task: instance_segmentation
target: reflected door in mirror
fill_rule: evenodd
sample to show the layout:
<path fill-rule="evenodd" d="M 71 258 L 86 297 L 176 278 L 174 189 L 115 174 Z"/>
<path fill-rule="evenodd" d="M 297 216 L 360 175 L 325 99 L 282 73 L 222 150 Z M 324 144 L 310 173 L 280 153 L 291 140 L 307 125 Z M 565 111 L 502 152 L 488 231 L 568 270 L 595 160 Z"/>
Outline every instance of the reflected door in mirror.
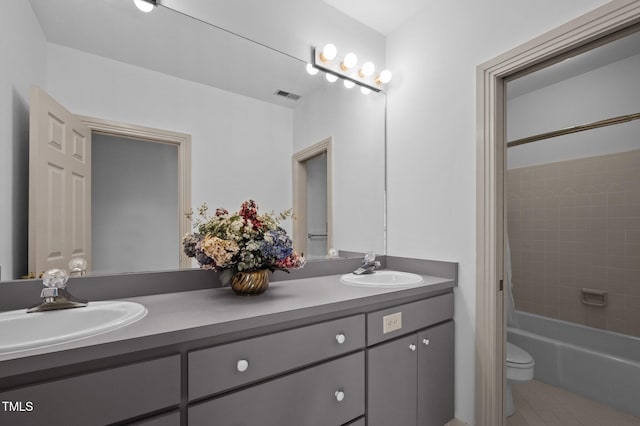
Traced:
<path fill-rule="evenodd" d="M 91 266 L 91 133 L 88 127 L 77 117 L 39 88 L 32 87 L 30 95 L 29 184 L 29 271 L 38 275 L 47 269 L 56 268 L 66 269 L 72 257 L 83 257 L 88 263 L 89 271 Z"/>

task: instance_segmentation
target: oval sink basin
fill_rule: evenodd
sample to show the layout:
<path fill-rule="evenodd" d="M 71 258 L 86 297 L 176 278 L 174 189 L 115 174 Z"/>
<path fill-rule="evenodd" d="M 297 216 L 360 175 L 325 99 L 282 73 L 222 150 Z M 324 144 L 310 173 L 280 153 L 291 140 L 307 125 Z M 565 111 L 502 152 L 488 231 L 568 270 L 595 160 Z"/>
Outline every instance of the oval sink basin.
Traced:
<path fill-rule="evenodd" d="M 25 350 L 45 347 L 77 340 L 93 336 L 120 328 L 138 321 L 146 315 L 147 310 L 144 306 L 137 303 L 124 301 L 99 301 L 91 303 L 86 307 L 43 312 L 26 313 L 26 310 L 11 311 L 0 313 L 0 355 Z"/>
<path fill-rule="evenodd" d="M 355 286 L 383 288 L 396 288 L 413 286 L 424 282 L 423 278 L 416 274 L 398 271 L 378 270 L 371 274 L 367 274 L 357 275 L 352 273 L 341 276 L 340 281 L 344 284 Z"/>

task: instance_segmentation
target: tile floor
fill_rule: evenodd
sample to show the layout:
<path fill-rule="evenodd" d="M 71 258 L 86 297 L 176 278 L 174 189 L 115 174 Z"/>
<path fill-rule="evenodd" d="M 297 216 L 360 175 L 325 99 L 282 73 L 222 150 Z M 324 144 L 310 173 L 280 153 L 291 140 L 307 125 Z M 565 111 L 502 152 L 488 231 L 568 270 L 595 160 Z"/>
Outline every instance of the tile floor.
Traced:
<path fill-rule="evenodd" d="M 513 388 L 513 395 L 517 413 L 507 419 L 508 426 L 640 426 L 640 417 L 636 417 L 626 413 L 618 411 L 606 405 L 598 403 L 586 398 L 535 380 L 516 384 Z"/>

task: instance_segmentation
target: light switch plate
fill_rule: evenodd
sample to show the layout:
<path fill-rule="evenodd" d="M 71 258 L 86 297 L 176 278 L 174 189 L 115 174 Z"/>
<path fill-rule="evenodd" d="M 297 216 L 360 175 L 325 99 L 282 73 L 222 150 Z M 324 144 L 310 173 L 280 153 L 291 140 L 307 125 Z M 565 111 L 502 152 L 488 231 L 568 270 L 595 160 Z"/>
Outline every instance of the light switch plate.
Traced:
<path fill-rule="evenodd" d="M 402 312 L 396 312 L 398 313 L 391 314 L 383 317 L 383 335 L 393 331 L 398 330 L 402 328 Z"/>

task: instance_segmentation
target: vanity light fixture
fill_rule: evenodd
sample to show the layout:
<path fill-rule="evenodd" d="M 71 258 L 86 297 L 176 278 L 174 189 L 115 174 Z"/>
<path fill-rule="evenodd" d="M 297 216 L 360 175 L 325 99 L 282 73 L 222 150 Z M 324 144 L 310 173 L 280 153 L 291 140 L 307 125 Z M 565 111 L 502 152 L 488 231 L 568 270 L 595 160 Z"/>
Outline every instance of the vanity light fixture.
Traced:
<path fill-rule="evenodd" d="M 361 86 L 361 92 L 366 95 L 372 91 L 377 92 L 382 91 L 383 86 L 391 80 L 392 76 L 391 72 L 386 69 L 375 75 L 375 65 L 369 61 L 364 62 L 361 67 L 357 68 L 358 58 L 356 54 L 351 51 L 342 57 L 338 53 L 338 49 L 334 44 L 328 43 L 320 50 L 312 47 L 312 62 L 307 65 L 307 72 L 313 76 L 319 70 L 326 72 L 325 77 L 328 81 L 333 83 L 339 78 L 344 79 L 344 86 L 349 89 L 357 85 Z"/>
<path fill-rule="evenodd" d="M 346 54 L 344 58 L 340 65 L 340 68 L 344 71 L 346 71 L 354 67 L 357 63 L 357 56 L 353 53 L 351 52 Z"/>
<path fill-rule="evenodd" d="M 308 63 L 306 66 L 306 70 L 308 74 L 312 75 L 316 75 L 319 71 L 320 70 L 312 65 L 314 64 Z"/>
<path fill-rule="evenodd" d="M 331 82 L 329 83 L 334 83 L 338 78 L 339 77 L 333 74 L 327 73 L 325 75 L 327 81 Z"/>
<path fill-rule="evenodd" d="M 392 80 L 392 73 L 388 70 L 385 69 L 379 74 L 375 81 L 379 84 L 385 84 Z"/>
<path fill-rule="evenodd" d="M 337 54 L 337 49 L 335 45 L 330 43 L 325 45 L 320 53 L 319 57 L 322 62 L 329 62 L 336 58 Z"/>
<path fill-rule="evenodd" d="M 134 3 L 139 10 L 146 13 L 151 12 L 157 5 L 157 0 L 134 0 Z"/>
<path fill-rule="evenodd" d="M 358 72 L 358 74 L 361 78 L 365 78 L 370 76 L 374 74 L 375 69 L 375 65 L 371 62 L 365 62 L 362 67 Z"/>

